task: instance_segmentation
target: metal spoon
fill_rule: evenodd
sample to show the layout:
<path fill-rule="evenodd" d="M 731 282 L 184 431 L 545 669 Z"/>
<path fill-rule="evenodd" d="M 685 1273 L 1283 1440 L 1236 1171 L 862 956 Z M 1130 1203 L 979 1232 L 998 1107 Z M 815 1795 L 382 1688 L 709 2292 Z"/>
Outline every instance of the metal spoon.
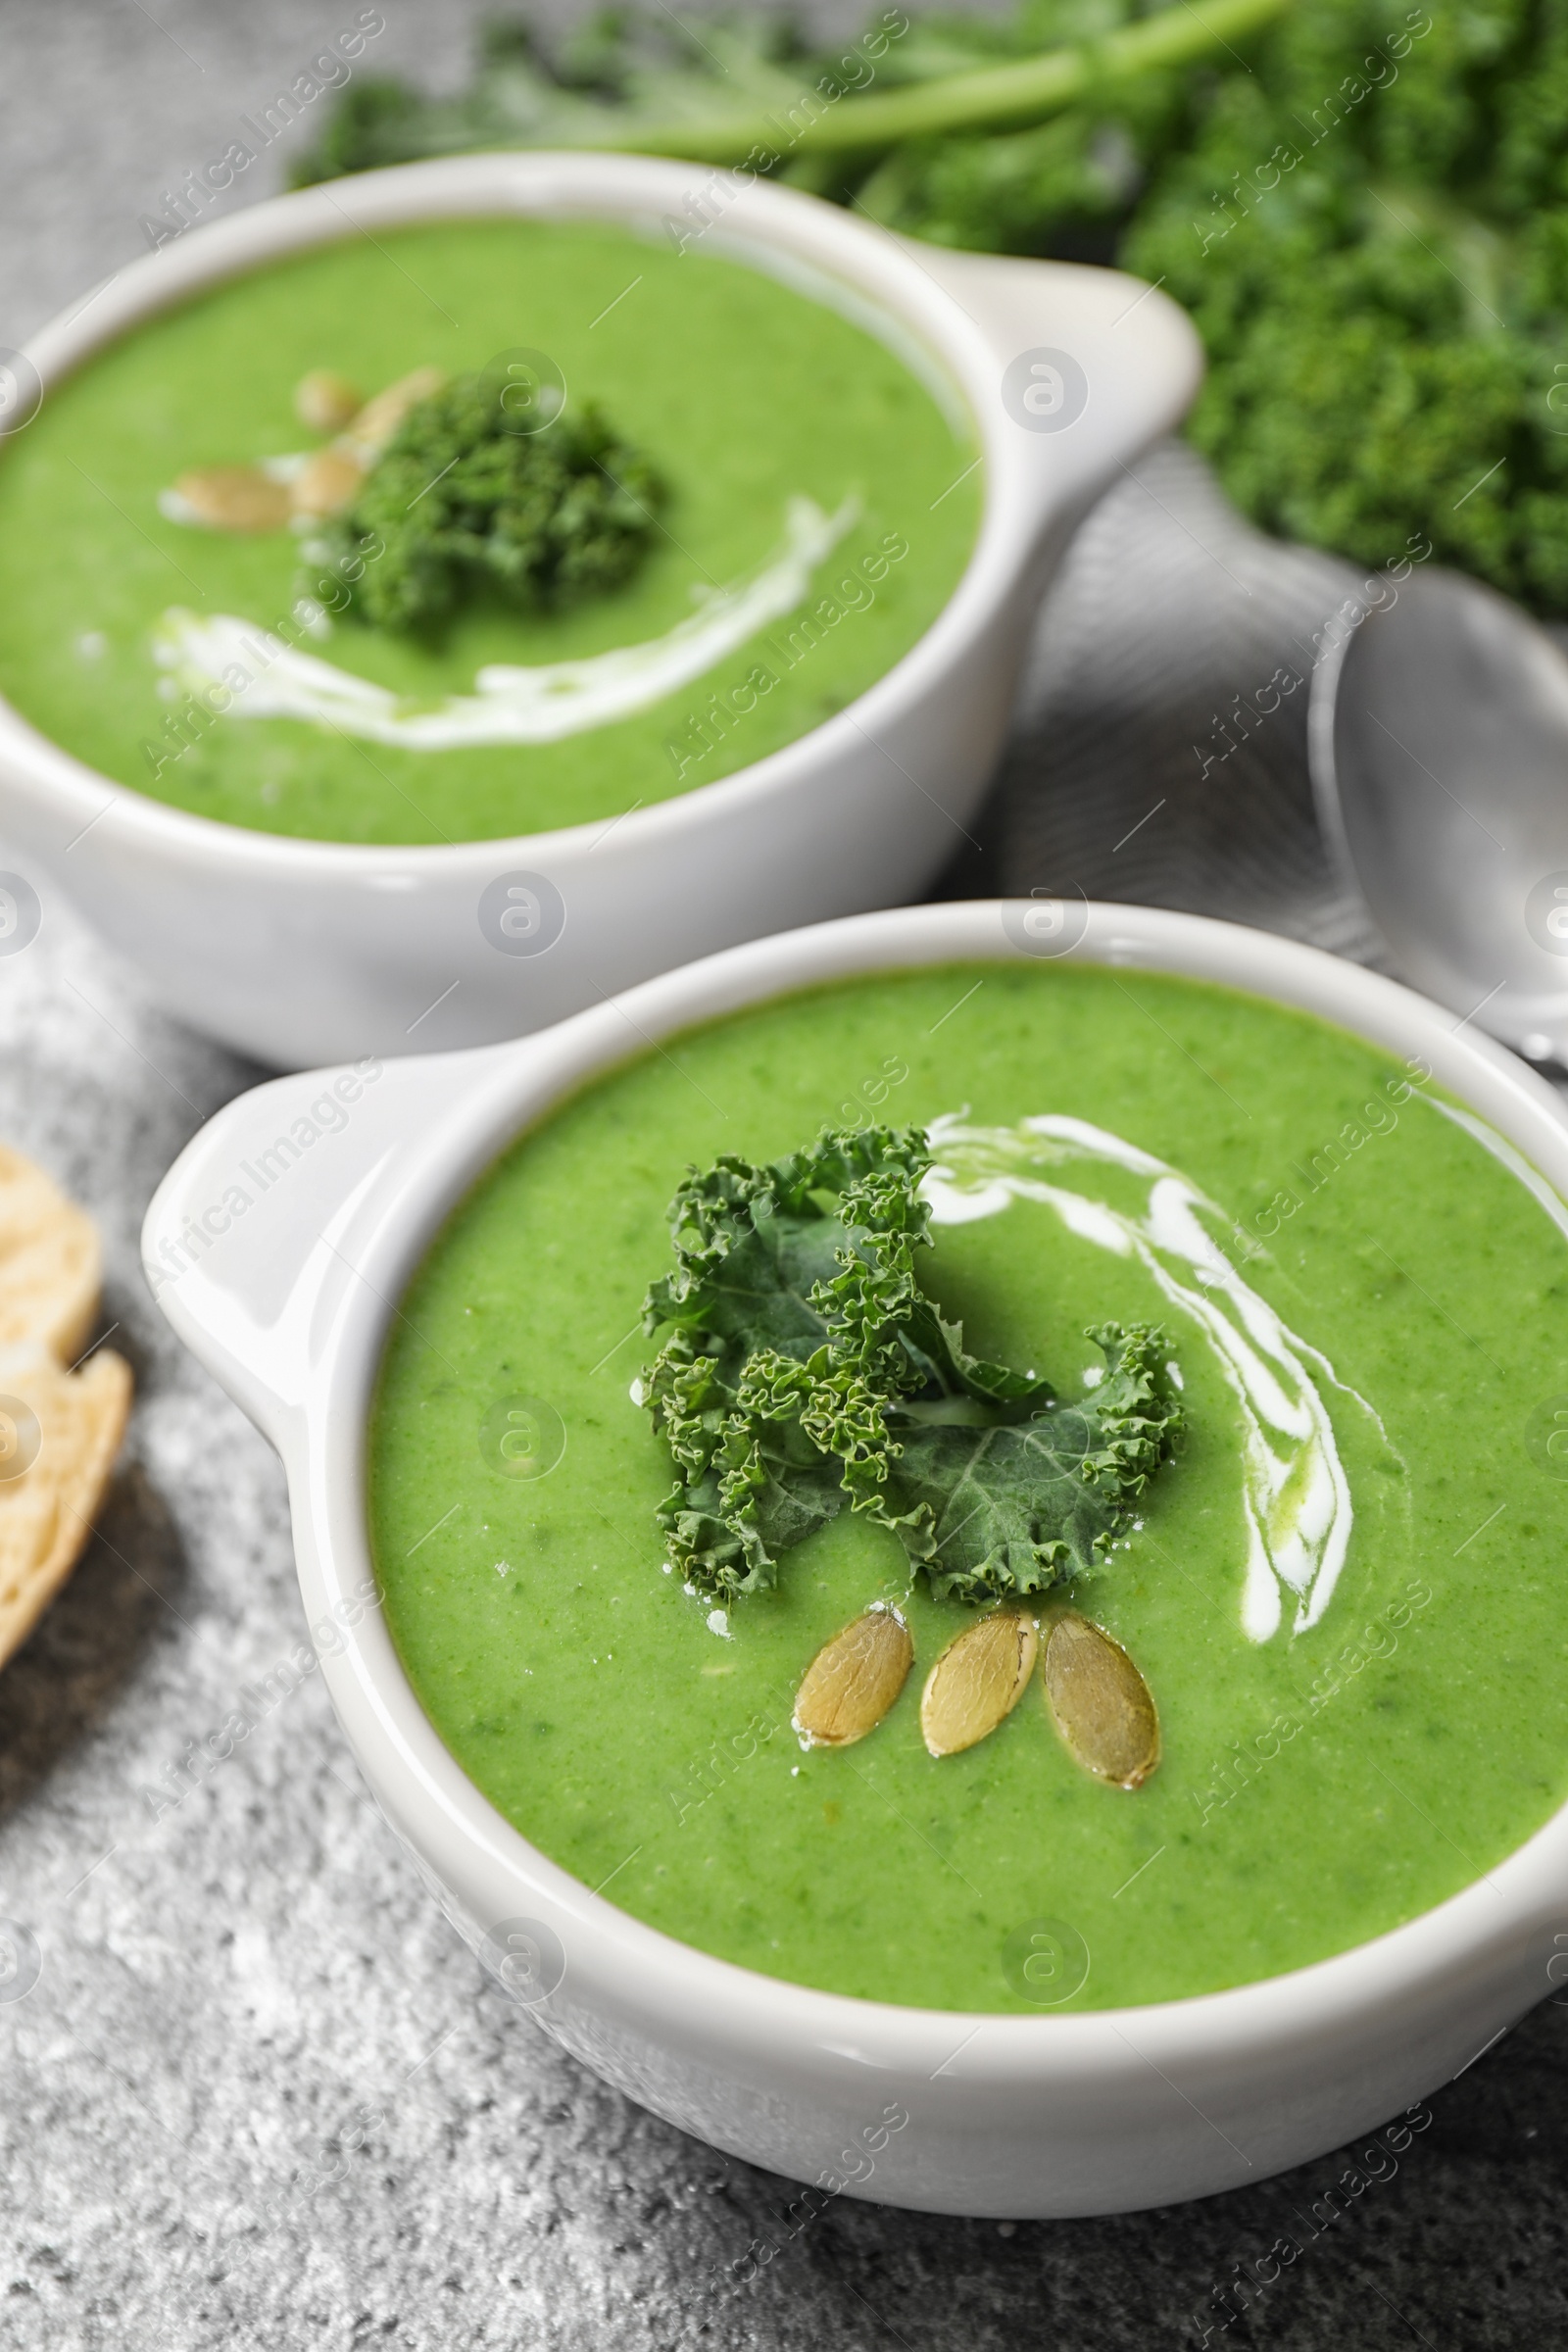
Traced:
<path fill-rule="evenodd" d="M 1314 674 L 1309 722 L 1310 760 L 1320 822 L 1348 885 L 1359 894 L 1404 978 L 1535 1060 L 1568 1061 L 1568 661 L 1551 638 L 1506 599 L 1458 574 L 1437 570 L 1408 577 Z"/>

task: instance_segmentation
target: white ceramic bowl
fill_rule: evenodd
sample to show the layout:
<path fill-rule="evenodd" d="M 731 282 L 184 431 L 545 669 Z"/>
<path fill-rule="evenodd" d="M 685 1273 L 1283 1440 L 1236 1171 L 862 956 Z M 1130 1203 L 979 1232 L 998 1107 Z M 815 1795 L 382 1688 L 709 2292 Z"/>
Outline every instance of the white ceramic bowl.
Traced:
<path fill-rule="evenodd" d="M 452 1920 L 477 1949 L 502 1923 L 527 1923 L 509 1968 L 539 2023 L 598 2072 L 656 2112 L 745 2159 L 807 2181 L 860 2147 L 890 2102 L 909 2115 L 853 2192 L 895 2204 L 995 2216 L 1054 2216 L 1137 2208 L 1250 2183 L 1343 2142 L 1426 2095 L 1548 1989 L 1554 1933 L 1568 1951 L 1568 1808 L 1477 1885 L 1392 1935 L 1297 1973 L 1213 1995 L 1112 2012 L 1018 2017 L 909 2010 L 788 1985 L 688 1948 L 618 1911 L 534 1849 L 490 1806 L 440 1741 L 404 1676 L 382 1617 L 363 1601 L 372 1574 L 362 1500 L 367 1411 L 393 1305 L 452 1204 L 511 1139 L 587 1078 L 668 1032 L 797 987 L 863 971 L 1018 955 L 995 903 L 867 914 L 743 946 L 655 980 L 532 1038 L 482 1051 L 379 1065 L 334 1094 L 332 1073 L 278 1079 L 225 1107 L 184 1152 L 151 1203 L 143 1243 L 148 1275 L 172 1325 L 277 1447 L 288 1470 L 301 1585 L 310 1626 L 326 1630 L 325 1679 L 366 1778 Z M 1076 958 L 1215 979 L 1311 1011 L 1431 1069 L 1568 1196 L 1568 1121 L 1547 1086 L 1507 1053 L 1393 982 L 1280 938 L 1176 913 L 1109 906 L 1090 907 Z M 300 1118 L 322 1130 L 248 1207 L 258 1170 Z"/>
<path fill-rule="evenodd" d="M 875 327 L 970 412 L 984 458 L 985 502 L 974 556 L 950 603 L 910 653 L 856 702 L 811 733 L 728 777 L 617 820 L 498 841 L 389 849 L 288 839 L 221 825 L 107 782 L 0 703 L 0 834 L 68 894 L 183 1018 L 276 1066 L 479 1044 L 532 1030 L 668 966 L 762 932 L 906 899 L 953 856 L 996 761 L 1039 593 L 1078 520 L 1127 462 L 1179 419 L 1198 385 L 1200 362 L 1191 323 L 1164 296 L 1109 270 L 960 255 L 901 241 L 815 198 L 676 162 L 587 154 L 496 154 L 393 169 L 266 202 L 189 233 L 136 263 L 30 347 L 44 392 L 126 329 L 195 293 L 291 252 L 388 226 L 487 214 L 610 219 L 661 236 L 671 220 L 718 217 L 700 244 L 811 287 Z M 490 883 L 510 874 L 545 875 L 564 902 L 565 928 L 545 954 L 502 953 L 480 929 L 479 899 Z M 1049 346 L 1082 368 L 1083 413 L 1034 418 L 1004 400 L 1004 372 L 1021 355 Z"/>

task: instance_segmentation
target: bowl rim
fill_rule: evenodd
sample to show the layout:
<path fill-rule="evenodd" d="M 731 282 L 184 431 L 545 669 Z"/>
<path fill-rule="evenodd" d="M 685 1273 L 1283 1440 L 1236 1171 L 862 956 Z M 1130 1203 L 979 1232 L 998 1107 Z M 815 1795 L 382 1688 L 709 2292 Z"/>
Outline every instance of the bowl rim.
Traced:
<path fill-rule="evenodd" d="M 540 1915 L 564 1929 L 580 1980 L 602 1989 L 631 1984 L 645 2031 L 689 2041 L 695 2011 L 710 2046 L 886 2069 L 936 2069 L 959 2099 L 977 2088 L 1126 2079 L 1130 2072 L 1195 2065 L 1232 2075 L 1264 2051 L 1306 2047 L 1341 2026 L 1426 2005 L 1456 1978 L 1476 1979 L 1555 1916 L 1568 1928 L 1568 1799 L 1503 1859 L 1416 1919 L 1304 1967 L 1224 1989 L 1115 2009 L 1035 2014 L 921 2008 L 805 1986 L 707 1953 L 621 1911 L 529 1843 L 479 1791 L 426 1718 L 375 1607 L 321 1663 L 342 1720 L 376 1790 L 401 1817 L 459 1839 L 456 1879 L 507 1885 L 516 1897 L 491 1921 Z M 309 1382 L 270 1431 L 288 1464 L 307 1603 L 344 1598 L 372 1568 L 365 1494 L 366 1438 L 386 1331 L 406 1283 L 450 1209 L 496 1155 L 570 1095 L 669 1033 L 837 979 L 951 962 L 1023 961 L 1013 938 L 1024 903 L 988 901 L 885 910 L 753 941 L 643 983 L 526 1040 L 396 1065 L 413 1091 L 440 1086 L 447 1113 L 416 1141 L 395 1195 L 372 1208 L 331 1318 L 312 1309 Z M 1498 1045 L 1391 979 L 1279 936 L 1170 910 L 1089 903 L 1066 960 L 1200 979 L 1314 1014 L 1386 1052 L 1415 1057 L 1533 1164 L 1559 1205 L 1568 1198 L 1568 1111 L 1542 1078 Z M 223 1376 L 222 1342 L 177 1290 L 165 1311 Z M 276 1081 L 267 1094 L 320 1086 L 320 1073 Z M 148 1213 L 148 1264 L 164 1212 L 162 1191 Z M 177 1161 L 166 1213 L 175 1214 Z"/>
<path fill-rule="evenodd" d="M 1029 540 L 1019 493 L 1024 461 L 994 393 L 988 338 L 903 239 L 818 198 L 758 178 L 741 182 L 710 243 L 720 257 L 771 273 L 747 253 L 777 254 L 882 313 L 942 374 L 964 408 L 982 466 L 983 505 L 968 558 L 941 610 L 909 647 L 842 710 L 757 760 L 642 808 L 541 831 L 439 843 L 355 843 L 267 832 L 183 809 L 92 768 L 0 697 L 0 760 L 86 825 L 114 808 L 141 845 L 193 857 L 210 867 L 266 865 L 284 878 L 373 880 L 388 868 L 493 868 L 498 855 L 559 859 L 589 850 L 612 822 L 634 846 L 789 791 L 802 776 L 898 715 L 924 665 L 952 662 L 986 627 L 1014 585 Z M 44 393 L 135 327 L 210 288 L 366 229 L 490 218 L 597 219 L 651 235 L 698 187 L 740 176 L 665 158 L 568 150 L 501 151 L 397 165 L 264 199 L 193 227 L 157 251 L 140 256 L 32 336 L 22 355 L 36 368 Z M 942 254 L 945 269 L 983 257 Z"/>

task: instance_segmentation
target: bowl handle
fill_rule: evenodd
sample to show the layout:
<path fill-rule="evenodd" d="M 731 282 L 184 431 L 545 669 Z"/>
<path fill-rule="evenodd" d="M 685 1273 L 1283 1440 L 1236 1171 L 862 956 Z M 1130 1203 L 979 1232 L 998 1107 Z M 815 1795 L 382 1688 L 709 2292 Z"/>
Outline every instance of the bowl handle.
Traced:
<path fill-rule="evenodd" d="M 1176 427 L 1197 394 L 1204 370 L 1200 341 L 1189 316 L 1158 288 L 1120 271 L 1075 264 L 971 254 L 901 239 L 908 255 L 962 309 L 989 348 L 996 374 L 996 408 L 991 421 L 1007 437 L 1005 447 L 1044 513 L 1083 512 L 1142 451 Z"/>
<path fill-rule="evenodd" d="M 354 1064 L 293 1074 L 261 1086 L 229 1102 L 201 1129 L 170 1168 L 149 1204 L 142 1232 L 143 1266 L 155 1298 L 180 1337 L 280 1452 L 309 1400 L 335 1302 L 364 1277 L 356 1270 L 362 1242 L 446 1136 L 459 1103 L 473 1104 L 476 1068 L 503 1063 L 513 1075 L 529 1040 L 471 1051 L 405 1058 L 366 1057 Z"/>

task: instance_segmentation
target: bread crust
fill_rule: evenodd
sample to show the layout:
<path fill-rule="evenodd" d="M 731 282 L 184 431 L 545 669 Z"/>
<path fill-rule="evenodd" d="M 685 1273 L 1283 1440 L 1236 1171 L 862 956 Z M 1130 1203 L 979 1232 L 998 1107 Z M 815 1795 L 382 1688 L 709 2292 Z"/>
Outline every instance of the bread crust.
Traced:
<path fill-rule="evenodd" d="M 32 1162 L 0 1145 L 0 1666 L 16 1651 L 66 1581 L 83 1548 L 119 1451 L 131 1400 L 132 1378 L 125 1360 L 108 1348 L 97 1349 L 79 1371 L 68 1368 L 85 1345 L 99 1310 L 102 1249 L 93 1222 Z"/>

